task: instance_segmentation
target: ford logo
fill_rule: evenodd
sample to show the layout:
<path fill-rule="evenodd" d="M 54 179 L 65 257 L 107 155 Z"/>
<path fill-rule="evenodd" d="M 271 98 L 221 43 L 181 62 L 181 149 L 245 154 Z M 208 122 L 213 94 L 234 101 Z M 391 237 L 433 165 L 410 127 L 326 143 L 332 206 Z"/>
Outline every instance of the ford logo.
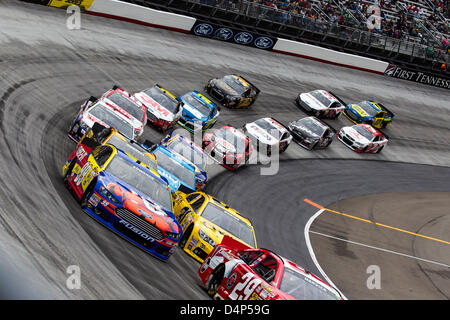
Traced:
<path fill-rule="evenodd" d="M 194 29 L 194 34 L 198 35 L 199 36 L 209 36 L 211 35 L 213 31 L 213 27 L 209 24 L 205 23 L 204 23 L 197 25 Z"/>
<path fill-rule="evenodd" d="M 224 28 L 221 28 L 217 29 L 213 37 L 219 40 L 227 41 L 231 39 L 233 35 L 233 31 L 231 29 L 222 27 Z"/>
<path fill-rule="evenodd" d="M 235 35 L 234 40 L 236 43 L 245 45 L 249 44 L 253 41 L 253 37 L 250 33 L 246 32 L 239 32 L 239 33 Z"/>
<path fill-rule="evenodd" d="M 272 47 L 274 43 L 272 39 L 268 37 L 262 36 L 263 37 L 259 37 L 254 41 L 254 45 L 259 48 L 262 49 L 268 49 Z"/>

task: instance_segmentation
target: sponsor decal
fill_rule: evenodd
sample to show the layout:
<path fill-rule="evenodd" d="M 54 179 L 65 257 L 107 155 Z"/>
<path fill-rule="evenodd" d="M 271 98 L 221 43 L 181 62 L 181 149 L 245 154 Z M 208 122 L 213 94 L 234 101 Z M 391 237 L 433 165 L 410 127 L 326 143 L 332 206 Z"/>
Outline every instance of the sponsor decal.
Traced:
<path fill-rule="evenodd" d="M 239 44 L 247 45 L 251 43 L 253 40 L 253 35 L 247 32 L 240 32 L 234 36 L 234 41 Z"/>
<path fill-rule="evenodd" d="M 200 25 L 195 26 L 193 31 L 194 33 L 195 34 L 199 36 L 209 36 L 213 33 L 214 29 L 210 24 L 204 23 L 198 24 Z"/>
<path fill-rule="evenodd" d="M 211 23 L 202 21 L 197 21 L 191 30 L 191 33 L 199 36 L 212 38 L 217 40 L 231 42 L 243 45 L 247 45 L 252 46 L 256 48 L 267 50 L 272 49 L 278 39 L 267 35 L 259 34 L 234 28 Z"/>
<path fill-rule="evenodd" d="M 118 222 L 123 225 L 130 230 L 134 232 L 143 238 L 152 242 L 154 241 L 153 238 L 142 231 L 126 221 L 122 219 Z"/>
<path fill-rule="evenodd" d="M 385 71 L 384 75 L 397 78 L 425 84 L 443 88 L 450 89 L 450 79 L 445 78 L 423 72 L 410 70 L 408 69 L 393 65 L 389 65 Z"/>
<path fill-rule="evenodd" d="M 260 37 L 256 38 L 254 42 L 255 46 L 261 49 L 268 49 L 273 47 L 274 42 L 271 38 L 263 36 L 264 37 Z"/>
<path fill-rule="evenodd" d="M 230 40 L 233 36 L 233 34 L 234 34 L 232 30 L 228 28 L 220 28 L 216 30 L 214 34 L 214 38 L 219 40 L 226 41 Z"/>
<path fill-rule="evenodd" d="M 237 278 L 237 274 L 235 273 L 233 273 L 228 279 L 226 283 L 226 287 L 227 289 L 231 289 L 233 286 Z"/>

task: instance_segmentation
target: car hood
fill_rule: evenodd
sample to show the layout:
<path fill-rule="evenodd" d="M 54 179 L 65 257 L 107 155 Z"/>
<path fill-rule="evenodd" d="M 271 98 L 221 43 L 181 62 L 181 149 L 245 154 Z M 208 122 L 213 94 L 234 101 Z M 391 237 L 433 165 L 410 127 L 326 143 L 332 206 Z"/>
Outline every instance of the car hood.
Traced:
<path fill-rule="evenodd" d="M 320 139 L 321 137 L 321 136 L 315 133 L 306 126 L 302 124 L 292 123 L 290 125 L 291 129 L 296 129 L 294 130 L 300 132 L 303 136 L 314 139 Z"/>
<path fill-rule="evenodd" d="M 134 94 L 136 95 L 133 96 L 139 101 L 146 106 L 148 112 L 149 112 L 156 116 L 157 118 L 162 119 L 169 122 L 173 121 L 175 116 L 172 112 L 167 109 L 162 105 L 146 94 L 142 92 Z"/>
<path fill-rule="evenodd" d="M 273 136 L 266 130 L 254 123 L 250 123 L 245 125 L 246 130 L 260 141 L 265 144 L 269 145 L 273 145 L 280 141 L 277 138 Z"/>
<path fill-rule="evenodd" d="M 357 104 L 349 104 L 347 107 L 355 112 L 360 118 L 364 119 L 369 120 L 373 118 L 375 118 L 374 117 L 368 114 L 362 107 Z"/>
<path fill-rule="evenodd" d="M 190 105 L 185 103 L 182 110 L 182 116 L 187 119 L 192 120 L 197 120 L 202 122 L 206 122 L 208 119 L 208 115 L 204 115 L 204 114 L 194 107 Z"/>
<path fill-rule="evenodd" d="M 342 129 L 343 132 L 351 137 L 356 141 L 360 143 L 366 144 L 370 143 L 370 141 L 359 133 L 354 129 L 351 127 L 347 127 Z"/>
<path fill-rule="evenodd" d="M 220 89 L 225 93 L 232 96 L 240 96 L 239 93 L 224 81 L 220 79 L 216 79 L 213 83 L 214 83 L 214 85 Z"/>
<path fill-rule="evenodd" d="M 120 200 L 124 208 L 134 213 L 150 223 L 154 225 L 164 232 L 173 232 L 178 233 L 181 229 L 172 212 L 169 211 L 163 208 L 157 203 L 141 192 L 125 183 L 115 179 L 111 179 L 105 176 L 103 177 L 102 182 L 105 187 Z"/>
<path fill-rule="evenodd" d="M 220 152 L 221 153 L 236 153 L 236 147 L 231 143 L 220 137 L 214 136 L 214 149 Z"/>
<path fill-rule="evenodd" d="M 328 106 L 326 106 L 321 103 L 316 99 L 314 97 L 307 93 L 302 93 L 300 96 L 301 100 L 307 104 L 308 104 L 309 107 L 311 107 L 316 110 L 323 110 L 328 109 Z"/>

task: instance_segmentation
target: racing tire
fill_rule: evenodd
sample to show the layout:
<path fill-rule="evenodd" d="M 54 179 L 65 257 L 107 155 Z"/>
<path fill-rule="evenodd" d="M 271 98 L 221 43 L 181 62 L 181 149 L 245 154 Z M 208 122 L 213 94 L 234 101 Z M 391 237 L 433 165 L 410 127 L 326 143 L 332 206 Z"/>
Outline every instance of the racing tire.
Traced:
<path fill-rule="evenodd" d="M 95 180 L 91 182 L 83 194 L 79 202 L 80 202 L 81 207 L 82 207 L 86 206 L 89 198 L 91 194 L 96 183 L 96 180 Z"/>
<path fill-rule="evenodd" d="M 76 161 L 75 157 L 71 162 L 68 168 L 67 169 L 67 170 L 63 177 L 63 181 L 66 186 L 68 186 L 68 177 L 72 171 L 74 166 L 76 162 Z"/>
<path fill-rule="evenodd" d="M 375 153 L 380 153 L 384 147 L 385 146 L 381 146 Z"/>
<path fill-rule="evenodd" d="M 217 292 L 223 279 L 225 270 L 225 266 L 226 265 L 222 264 L 214 270 L 211 276 L 211 278 L 208 284 L 207 289 L 207 293 L 210 297 L 214 297 L 214 296 Z"/>
<path fill-rule="evenodd" d="M 187 243 L 187 241 L 191 235 L 194 227 L 193 224 L 189 225 L 185 233 L 184 231 L 181 239 L 179 245 L 180 249 L 184 249 Z"/>

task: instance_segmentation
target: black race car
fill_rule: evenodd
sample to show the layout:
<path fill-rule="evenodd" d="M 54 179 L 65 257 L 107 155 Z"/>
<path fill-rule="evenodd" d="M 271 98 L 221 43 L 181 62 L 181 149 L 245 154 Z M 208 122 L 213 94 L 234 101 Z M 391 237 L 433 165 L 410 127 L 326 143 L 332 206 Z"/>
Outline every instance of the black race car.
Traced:
<path fill-rule="evenodd" d="M 321 120 L 313 116 L 309 116 L 311 117 L 306 117 L 288 124 L 288 127 L 290 131 L 294 141 L 296 141 L 299 145 L 308 150 L 319 149 L 324 149 L 328 147 L 331 143 L 332 139 L 336 132 L 336 130 Z"/>
<path fill-rule="evenodd" d="M 255 101 L 260 92 L 260 91 L 257 87 L 241 76 L 231 74 L 233 75 L 227 75 L 221 78 L 210 79 L 205 87 L 205 91 L 216 100 L 220 102 L 225 106 L 231 108 L 250 107 Z"/>

